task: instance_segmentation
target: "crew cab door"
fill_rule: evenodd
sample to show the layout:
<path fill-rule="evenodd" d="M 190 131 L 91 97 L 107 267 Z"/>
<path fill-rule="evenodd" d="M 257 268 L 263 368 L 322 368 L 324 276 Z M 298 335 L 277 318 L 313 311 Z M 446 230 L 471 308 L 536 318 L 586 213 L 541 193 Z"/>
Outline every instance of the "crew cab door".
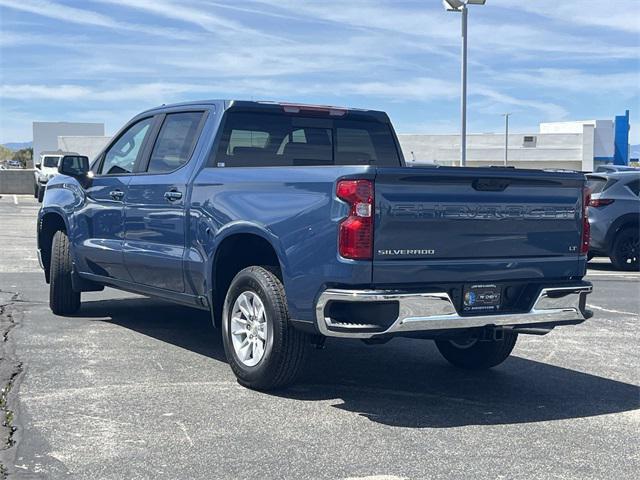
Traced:
<path fill-rule="evenodd" d="M 194 166 L 191 158 L 205 119 L 205 114 L 202 110 L 174 112 L 160 115 L 158 134 L 148 150 L 149 154 L 141 164 L 140 172 L 131 179 L 125 204 L 125 229 L 124 252 L 125 265 L 135 283 L 177 292 L 185 292 L 183 265 L 186 239 L 186 225 L 185 208 L 187 197 L 187 184 Z"/>
<path fill-rule="evenodd" d="M 85 202 L 76 212 L 76 225 L 74 229 L 72 241 L 78 256 L 78 269 L 82 272 L 122 280 L 131 280 L 124 265 L 123 256 L 124 224 L 124 204 L 128 191 L 128 186 L 133 174 L 136 164 L 140 158 L 154 121 L 152 116 L 135 122 L 127 128 L 114 140 L 94 166 L 93 177 L 85 188 Z"/>

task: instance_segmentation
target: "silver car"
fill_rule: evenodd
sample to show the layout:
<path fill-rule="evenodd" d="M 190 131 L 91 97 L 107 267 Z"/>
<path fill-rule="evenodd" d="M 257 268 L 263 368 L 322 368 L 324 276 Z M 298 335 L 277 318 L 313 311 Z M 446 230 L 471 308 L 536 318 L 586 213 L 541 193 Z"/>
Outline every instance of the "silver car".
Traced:
<path fill-rule="evenodd" d="M 591 227 L 590 256 L 609 256 L 615 268 L 622 270 L 640 270 L 640 172 L 627 171 L 614 173 L 596 173 L 587 175 L 588 185 L 591 191 L 591 199 L 589 205 L 589 222 Z"/>

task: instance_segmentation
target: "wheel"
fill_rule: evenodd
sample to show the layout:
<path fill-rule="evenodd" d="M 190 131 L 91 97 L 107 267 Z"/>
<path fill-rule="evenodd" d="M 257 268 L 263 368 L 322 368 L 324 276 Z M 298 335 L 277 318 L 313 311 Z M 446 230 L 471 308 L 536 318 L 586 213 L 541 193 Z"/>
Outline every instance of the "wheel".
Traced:
<path fill-rule="evenodd" d="M 52 312 L 57 315 L 69 315 L 78 311 L 81 303 L 81 293 L 73 290 L 72 285 L 72 264 L 69 240 L 65 232 L 61 231 L 57 231 L 53 237 L 52 246 L 50 270 L 50 292 L 49 301 Z"/>
<path fill-rule="evenodd" d="M 616 235 L 610 257 L 612 263 L 616 269 L 628 271 L 638 271 L 640 268 L 640 233 L 637 227 L 628 227 L 623 229 Z"/>
<path fill-rule="evenodd" d="M 46 186 L 43 186 L 38 188 L 38 196 L 37 196 L 39 204 L 40 203 L 42 203 L 44 196 L 46 188 Z"/>
<path fill-rule="evenodd" d="M 508 358 L 516 343 L 518 334 L 504 330 L 503 340 L 483 341 L 473 338 L 466 341 L 448 340 L 436 340 L 436 345 L 439 351 L 446 360 L 457 367 L 476 370 L 487 369 L 498 365 Z"/>
<path fill-rule="evenodd" d="M 39 186 L 37 181 L 35 182 L 34 183 L 34 198 L 38 198 L 39 196 Z"/>
<path fill-rule="evenodd" d="M 279 278 L 271 271 L 264 267 L 253 266 L 244 269 L 235 276 L 228 290 L 224 305 L 222 321 L 223 333 L 223 344 L 228 362 L 240 384 L 252 389 L 268 390 L 286 386 L 295 381 L 304 363 L 309 344 L 307 335 L 290 325 L 284 288 Z"/>

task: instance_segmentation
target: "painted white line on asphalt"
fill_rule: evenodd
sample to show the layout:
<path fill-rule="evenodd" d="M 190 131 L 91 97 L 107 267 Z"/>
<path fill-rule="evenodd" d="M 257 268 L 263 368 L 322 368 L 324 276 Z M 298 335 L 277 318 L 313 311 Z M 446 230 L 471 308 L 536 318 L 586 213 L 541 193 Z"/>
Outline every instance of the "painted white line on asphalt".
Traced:
<path fill-rule="evenodd" d="M 625 311 L 621 311 L 612 309 L 609 309 L 595 305 L 589 304 L 587 304 L 587 307 L 590 308 L 597 310 L 606 312 L 611 313 L 619 314 L 637 316 L 635 315 L 640 315 L 639 313 L 634 313 Z"/>
<path fill-rule="evenodd" d="M 18 205 L 18 197 L 15 195 L 13 195 L 14 203 L 16 205 Z"/>
<path fill-rule="evenodd" d="M 626 273 L 606 272 L 587 272 L 587 277 L 616 277 L 623 278 L 640 279 L 640 275 L 631 273 Z"/>

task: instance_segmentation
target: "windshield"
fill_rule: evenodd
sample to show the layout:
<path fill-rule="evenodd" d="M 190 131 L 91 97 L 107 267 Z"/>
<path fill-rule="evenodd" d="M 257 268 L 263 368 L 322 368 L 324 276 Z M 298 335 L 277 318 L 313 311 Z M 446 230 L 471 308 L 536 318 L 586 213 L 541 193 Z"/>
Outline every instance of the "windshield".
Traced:
<path fill-rule="evenodd" d="M 46 167 L 53 168 L 57 168 L 58 162 L 59 157 L 55 156 L 45 156 L 43 160 L 43 166 Z"/>

